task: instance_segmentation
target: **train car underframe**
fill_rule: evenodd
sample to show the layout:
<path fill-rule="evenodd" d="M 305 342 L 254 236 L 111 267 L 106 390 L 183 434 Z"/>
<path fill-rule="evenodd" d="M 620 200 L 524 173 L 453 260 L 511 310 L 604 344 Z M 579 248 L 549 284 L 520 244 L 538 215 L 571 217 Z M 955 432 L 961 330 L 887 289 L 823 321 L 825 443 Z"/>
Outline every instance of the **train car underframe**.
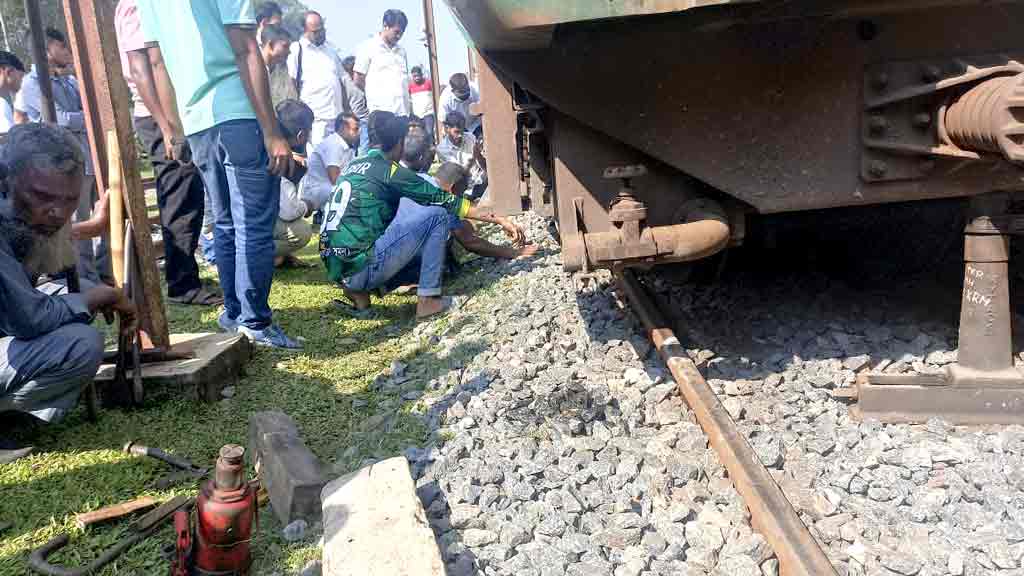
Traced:
<path fill-rule="evenodd" d="M 1024 187 L 1024 55 L 1018 23 L 1024 20 L 1024 7 L 1017 3 L 949 3 L 850 18 L 743 16 L 743 8 L 729 9 L 724 21 L 715 10 L 553 26 L 542 45 L 516 50 L 482 50 L 481 86 L 486 134 L 516 134 L 516 138 L 487 139 L 493 208 L 506 213 L 528 208 L 557 219 L 566 270 L 573 271 L 701 260 L 743 240 L 745 216 L 914 200 L 970 197 L 958 361 L 940 376 L 863 374 L 845 395 L 857 400 L 862 416 L 893 422 L 916 422 L 937 416 L 959 424 L 1024 423 L 1024 376 L 1013 366 L 1008 282 L 1009 236 L 1024 232 L 1024 215 L 1010 213 L 1010 198 Z"/>

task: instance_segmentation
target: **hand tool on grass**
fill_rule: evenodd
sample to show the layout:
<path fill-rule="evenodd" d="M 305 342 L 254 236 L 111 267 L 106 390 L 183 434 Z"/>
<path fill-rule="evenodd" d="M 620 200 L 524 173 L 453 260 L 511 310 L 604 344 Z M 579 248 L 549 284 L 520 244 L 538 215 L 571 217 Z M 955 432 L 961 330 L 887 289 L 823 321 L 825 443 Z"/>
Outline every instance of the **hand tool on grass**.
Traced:
<path fill-rule="evenodd" d="M 157 480 L 155 486 L 158 490 L 163 490 L 186 480 L 198 480 L 207 476 L 210 471 L 209 467 L 199 467 L 186 459 L 170 454 L 158 448 L 154 448 L 139 444 L 133 440 L 125 445 L 124 452 L 135 455 L 155 458 L 179 470 Z"/>
<path fill-rule="evenodd" d="M 159 502 L 155 499 L 151 497 L 143 497 L 130 501 L 124 502 L 89 512 L 76 515 L 75 520 L 78 527 L 83 530 L 89 526 L 108 522 L 128 515 L 140 511 L 155 507 Z"/>
<path fill-rule="evenodd" d="M 150 512 L 131 525 L 128 535 L 87 565 L 79 567 L 71 568 L 49 563 L 47 558 L 68 544 L 70 539 L 68 534 L 59 535 L 31 553 L 28 559 L 29 566 L 36 572 L 48 576 L 83 576 L 96 573 L 123 553 L 154 533 L 180 509 L 190 506 L 195 502 L 186 496 L 178 496 L 166 502 L 156 509 Z"/>

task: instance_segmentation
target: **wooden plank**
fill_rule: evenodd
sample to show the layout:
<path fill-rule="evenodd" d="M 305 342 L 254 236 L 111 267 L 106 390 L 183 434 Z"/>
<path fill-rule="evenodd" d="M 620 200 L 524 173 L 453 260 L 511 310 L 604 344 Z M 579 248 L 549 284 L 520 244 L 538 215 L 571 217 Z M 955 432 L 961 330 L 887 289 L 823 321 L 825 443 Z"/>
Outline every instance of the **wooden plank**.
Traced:
<path fill-rule="evenodd" d="M 118 519 L 139 511 L 155 507 L 159 503 L 155 498 L 147 496 L 134 500 L 113 505 L 89 512 L 76 515 L 75 519 L 77 527 L 83 530 L 88 526 L 107 522 Z"/>
<path fill-rule="evenodd" d="M 113 276 L 117 287 L 123 287 L 125 280 L 124 260 L 125 256 L 125 237 L 124 206 L 122 180 L 120 169 L 121 157 L 120 150 L 115 132 L 107 131 L 107 143 L 109 162 L 108 172 L 109 176 L 107 189 L 109 206 L 110 232 L 110 247 Z"/>
<path fill-rule="evenodd" d="M 523 204 L 522 192 L 524 187 L 520 178 L 516 134 L 518 127 L 517 113 L 513 106 L 512 83 L 498 74 L 485 59 L 481 59 L 479 70 L 479 79 L 481 106 L 484 110 L 483 117 L 484 135 L 491 135 L 486 142 L 486 150 L 488 181 L 488 190 L 480 206 L 500 215 L 508 215 L 521 213 Z"/>
<path fill-rule="evenodd" d="M 213 334 L 172 334 L 170 351 L 184 355 L 187 359 L 157 363 L 143 364 L 142 377 L 148 395 L 152 388 L 167 388 L 176 396 L 187 395 L 208 402 L 220 401 L 220 390 L 236 384 L 240 373 L 252 355 L 252 348 L 245 336 L 238 334 L 217 333 Z M 105 364 L 100 367 L 95 380 L 101 388 L 114 379 L 115 369 L 114 364 Z"/>
<path fill-rule="evenodd" d="M 110 180 L 105 137 L 108 130 L 114 131 L 120 150 L 135 150 L 129 91 L 121 70 L 117 39 L 114 30 L 114 3 L 102 0 L 63 0 L 68 29 L 68 36 L 75 58 L 76 71 L 82 88 L 83 103 L 98 185 L 107 188 Z M 135 249 L 140 265 L 144 302 L 138 302 L 143 329 L 149 334 L 154 346 L 167 348 L 170 344 L 168 326 L 156 261 L 156 252 L 151 238 L 144 194 L 136 154 L 122 154 L 120 163 L 124 197 L 128 216 L 133 225 Z"/>

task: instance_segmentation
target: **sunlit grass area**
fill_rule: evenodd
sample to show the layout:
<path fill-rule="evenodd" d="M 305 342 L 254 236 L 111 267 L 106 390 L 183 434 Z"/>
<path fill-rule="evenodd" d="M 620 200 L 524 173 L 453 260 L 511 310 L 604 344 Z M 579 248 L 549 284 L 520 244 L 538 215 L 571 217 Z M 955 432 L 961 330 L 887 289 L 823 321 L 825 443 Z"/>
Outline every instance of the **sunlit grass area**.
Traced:
<path fill-rule="evenodd" d="M 468 345 L 444 356 L 434 355 L 422 331 L 416 333 L 415 296 L 391 296 L 374 300 L 378 313 L 374 319 L 358 320 L 347 317 L 330 305 L 342 293 L 327 282 L 311 247 L 301 257 L 316 268 L 282 271 L 276 277 L 271 299 L 277 320 L 289 334 L 306 337 L 306 349 L 297 355 L 259 349 L 231 398 L 205 405 L 175 390 L 152 390 L 145 408 L 136 410 L 103 410 L 97 423 L 88 422 L 81 408 L 59 425 L 43 429 L 32 441 L 37 448 L 33 456 L 0 468 L 0 524 L 13 524 L 0 535 L 0 575 L 27 574 L 26 554 L 59 533 L 70 532 L 73 543 L 51 559 L 68 566 L 85 565 L 126 534 L 127 524 L 76 529 L 74 515 L 148 494 L 163 500 L 177 493 L 195 494 L 196 485 L 187 483 L 165 492 L 154 491 L 152 483 L 172 470 L 156 461 L 131 457 L 120 450 L 131 439 L 181 455 L 202 466 L 212 465 L 220 446 L 230 443 L 246 444 L 248 415 L 263 410 L 283 410 L 296 420 L 309 447 L 318 455 L 331 475 L 355 470 L 364 459 L 397 456 L 406 446 L 423 444 L 431 431 L 398 393 L 374 391 L 372 381 L 398 357 L 409 366 L 410 386 L 422 386 L 472 358 L 477 348 Z M 256 574 L 291 573 L 318 556 L 319 531 L 311 530 L 304 541 L 288 544 L 281 535 L 282 526 L 267 507 L 261 510 L 259 532 L 253 544 Z M 169 569 L 160 549 L 174 541 L 169 526 L 107 566 L 102 575 L 163 574 Z M 169 306 L 172 333 L 214 332 L 219 310 L 177 306 Z M 473 304 L 483 309 L 494 290 L 492 274 L 470 263 L 448 291 L 473 295 Z M 445 329 L 445 319 L 432 324 L 433 331 Z"/>

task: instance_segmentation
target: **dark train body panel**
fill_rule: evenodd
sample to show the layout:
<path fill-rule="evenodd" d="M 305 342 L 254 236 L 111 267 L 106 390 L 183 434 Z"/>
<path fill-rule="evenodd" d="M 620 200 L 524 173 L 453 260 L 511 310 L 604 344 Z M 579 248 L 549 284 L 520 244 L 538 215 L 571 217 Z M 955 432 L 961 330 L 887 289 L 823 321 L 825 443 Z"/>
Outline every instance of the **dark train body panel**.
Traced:
<path fill-rule="evenodd" d="M 678 243 L 680 235 L 646 234 L 644 230 L 696 221 L 692 206 L 714 202 L 734 244 L 742 239 L 744 215 L 965 196 L 1024 188 L 1024 73 L 1024 2 L 713 2 L 667 0 L 594 2 L 542 0 L 447 0 L 482 56 L 481 87 L 494 203 L 507 212 L 525 205 L 557 215 L 563 238 L 570 238 L 569 260 L 584 258 L 583 266 L 603 267 L 617 262 L 689 260 L 705 254 L 707 246 L 690 252 L 664 243 Z M 643 164 L 648 174 L 627 181 L 603 177 L 605 167 Z M 570 240 L 576 235 L 595 244 L 575 248 Z M 625 211 L 612 208 L 624 199 L 641 205 L 628 204 Z"/>

